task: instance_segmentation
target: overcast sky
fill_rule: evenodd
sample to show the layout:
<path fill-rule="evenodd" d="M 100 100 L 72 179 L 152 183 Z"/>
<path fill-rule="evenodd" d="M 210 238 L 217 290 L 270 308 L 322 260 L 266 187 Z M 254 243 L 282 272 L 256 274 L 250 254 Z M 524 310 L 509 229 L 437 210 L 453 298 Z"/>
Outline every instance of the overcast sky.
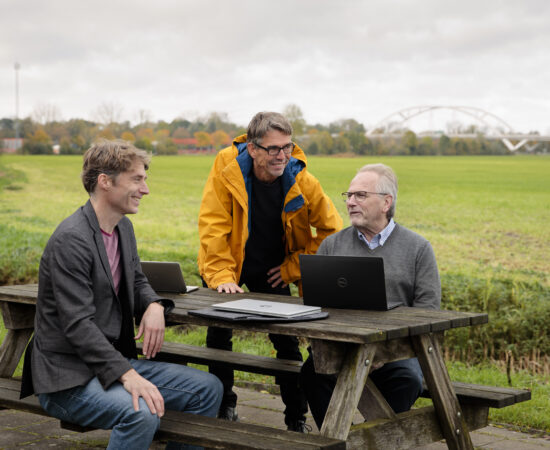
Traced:
<path fill-rule="evenodd" d="M 335 1 L 313 0 L 222 0 L 218 1 L 198 0 L 143 1 L 133 0 L 0 0 L 0 117 L 15 117 L 15 61 L 20 62 L 20 118 L 45 105 L 56 107 L 62 119 L 78 117 L 93 120 L 100 104 L 118 105 L 122 110 L 122 118 L 137 122 L 139 109 L 148 111 L 152 120 L 171 120 L 180 116 L 192 119 L 213 111 L 226 112 L 231 120 L 245 126 L 253 114 L 261 110 L 282 111 L 287 103 L 300 106 L 308 123 L 327 123 L 343 118 L 354 118 L 369 128 L 393 112 L 418 105 L 462 105 L 481 108 L 501 118 L 519 132 L 536 130 L 550 135 L 550 1 L 432 0 L 343 0 Z M 450 119 L 463 120 L 455 112 Z M 441 120 L 432 114 L 429 121 Z"/>

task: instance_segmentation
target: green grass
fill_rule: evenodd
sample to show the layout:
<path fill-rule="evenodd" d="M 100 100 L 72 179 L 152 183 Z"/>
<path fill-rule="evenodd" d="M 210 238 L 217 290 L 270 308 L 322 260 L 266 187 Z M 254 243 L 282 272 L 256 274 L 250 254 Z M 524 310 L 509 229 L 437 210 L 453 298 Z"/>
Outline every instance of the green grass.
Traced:
<path fill-rule="evenodd" d="M 335 158 L 309 157 L 310 170 L 320 179 L 325 190 L 336 204 L 347 225 L 348 221 L 339 193 L 346 190 L 355 171 L 365 163 L 381 161 L 391 165 L 398 173 L 400 185 L 396 220 L 427 237 L 433 243 L 441 273 L 455 273 L 492 278 L 504 277 L 521 281 L 535 281 L 549 288 L 550 282 L 548 255 L 550 244 L 544 224 L 550 221 L 550 158 L 542 156 L 518 156 L 514 157 L 453 157 Z M 35 278 L 38 259 L 46 240 L 57 224 L 88 199 L 79 180 L 81 156 L 30 156 L 4 155 L 3 166 L 24 174 L 28 181 L 18 190 L 3 190 L 0 194 L 0 227 L 5 240 L 2 246 L 27 248 L 31 255 L 1 254 L 0 268 L 9 260 L 10 272 L 0 274 L 0 281 L 20 280 L 27 270 L 28 279 Z M 188 157 L 155 157 L 149 172 L 150 196 L 142 202 L 139 214 L 133 217 L 142 259 L 174 259 L 180 261 L 190 281 L 197 282 L 196 256 L 198 248 L 197 217 L 203 186 L 213 160 L 213 156 L 192 156 Z"/>
<path fill-rule="evenodd" d="M 537 359 L 537 353 L 548 356 L 549 338 L 548 334 L 550 286 L 550 240 L 546 225 L 550 220 L 550 156 L 515 156 L 511 157 L 419 157 L 309 158 L 309 169 L 320 180 L 326 193 L 332 198 L 344 219 L 345 225 L 349 223 L 339 194 L 346 190 L 356 170 L 366 163 L 383 162 L 393 167 L 398 175 L 400 184 L 396 220 L 428 238 L 434 247 L 443 282 L 444 306 L 450 309 L 489 311 L 490 321 L 486 326 L 457 330 L 448 334 L 447 344 L 459 360 L 473 360 L 502 356 L 505 351 L 512 352 L 516 361 L 523 357 Z M 82 159 L 78 156 L 35 156 L 3 155 L 0 161 L 0 284 L 36 282 L 40 256 L 48 238 L 59 222 L 88 200 L 79 179 Z M 151 193 L 142 203 L 138 215 L 130 217 L 134 224 L 141 258 L 145 260 L 172 260 L 180 262 L 187 281 L 191 284 L 200 284 L 196 263 L 198 247 L 197 217 L 203 187 L 213 160 L 213 156 L 190 156 L 186 157 L 154 157 L 148 176 Z M 550 419 L 544 419 L 544 411 L 550 410 L 548 375 L 529 375 L 522 372 L 514 377 L 520 386 L 533 388 L 533 401 L 491 412 L 493 420 L 550 430 Z M 466 376 L 476 376 L 475 383 L 507 385 L 505 373 L 491 366 L 462 366 L 454 361 L 450 366 L 452 379 L 467 382 Z M 265 338 L 236 333 L 235 350 L 272 355 L 272 346 Z M 182 339 L 189 344 L 204 335 L 168 334 L 168 340 Z M 239 373 L 237 377 L 258 380 L 257 376 Z"/>
<path fill-rule="evenodd" d="M 511 374 L 512 387 L 520 389 L 531 389 L 531 400 L 499 409 L 489 408 L 489 419 L 492 423 L 512 425 L 523 431 L 529 431 L 538 430 L 545 433 L 550 433 L 550 418 L 548 414 L 550 410 L 550 385 L 548 375 L 535 375 L 526 371 L 518 371 Z M 492 386 L 509 386 L 505 369 L 487 363 L 474 366 L 455 361 L 446 364 L 451 378 L 454 381 Z M 420 399 L 415 404 L 416 408 L 432 403 L 427 399 Z"/>

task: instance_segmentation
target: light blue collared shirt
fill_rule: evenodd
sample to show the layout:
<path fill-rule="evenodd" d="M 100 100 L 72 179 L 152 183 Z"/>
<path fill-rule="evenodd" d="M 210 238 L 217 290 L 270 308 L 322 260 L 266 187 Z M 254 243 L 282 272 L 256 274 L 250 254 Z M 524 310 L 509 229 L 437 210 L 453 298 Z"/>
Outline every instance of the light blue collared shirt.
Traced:
<path fill-rule="evenodd" d="M 386 241 L 394 229 L 396 225 L 392 217 L 388 224 L 381 232 L 374 236 L 370 242 L 367 239 L 364 234 L 357 230 L 359 239 L 363 242 L 372 250 L 373 250 L 379 246 L 383 246 Z"/>

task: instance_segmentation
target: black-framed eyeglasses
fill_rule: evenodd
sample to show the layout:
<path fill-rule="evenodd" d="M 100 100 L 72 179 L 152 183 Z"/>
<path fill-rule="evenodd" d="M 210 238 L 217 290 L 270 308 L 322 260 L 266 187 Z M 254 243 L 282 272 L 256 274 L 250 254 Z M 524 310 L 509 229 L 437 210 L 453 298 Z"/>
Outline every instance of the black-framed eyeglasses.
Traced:
<path fill-rule="evenodd" d="M 354 192 L 343 192 L 341 195 L 343 200 L 346 201 L 351 200 L 352 197 L 355 196 L 356 201 L 361 202 L 365 201 L 369 196 L 370 195 L 379 195 L 383 196 L 386 195 L 390 195 L 387 193 L 378 192 L 362 191 L 358 191 Z"/>
<path fill-rule="evenodd" d="M 254 145 L 261 149 L 265 150 L 268 154 L 270 156 L 276 156 L 280 153 L 281 149 L 287 156 L 291 154 L 295 147 L 295 143 L 291 142 L 283 146 L 282 147 L 273 145 L 271 146 L 265 147 L 255 142 L 254 141 Z"/>

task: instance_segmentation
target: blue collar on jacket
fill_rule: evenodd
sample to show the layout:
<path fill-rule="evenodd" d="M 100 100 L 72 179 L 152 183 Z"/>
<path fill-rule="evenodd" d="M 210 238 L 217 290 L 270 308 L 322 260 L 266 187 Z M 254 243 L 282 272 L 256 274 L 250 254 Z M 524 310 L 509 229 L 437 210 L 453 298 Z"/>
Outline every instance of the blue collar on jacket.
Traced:
<path fill-rule="evenodd" d="M 253 160 L 250 156 L 247 150 L 247 142 L 236 144 L 238 151 L 238 155 L 236 159 L 238 163 L 242 173 L 248 197 L 250 200 L 252 187 L 252 180 Z M 286 199 L 287 193 L 296 182 L 296 177 L 305 167 L 305 163 L 297 158 L 291 157 L 281 177 L 284 197 Z M 284 211 L 287 212 L 295 211 L 301 208 L 305 203 L 302 195 L 301 194 L 287 202 L 284 206 Z M 249 227 L 250 225 L 250 207 L 249 209 Z"/>

